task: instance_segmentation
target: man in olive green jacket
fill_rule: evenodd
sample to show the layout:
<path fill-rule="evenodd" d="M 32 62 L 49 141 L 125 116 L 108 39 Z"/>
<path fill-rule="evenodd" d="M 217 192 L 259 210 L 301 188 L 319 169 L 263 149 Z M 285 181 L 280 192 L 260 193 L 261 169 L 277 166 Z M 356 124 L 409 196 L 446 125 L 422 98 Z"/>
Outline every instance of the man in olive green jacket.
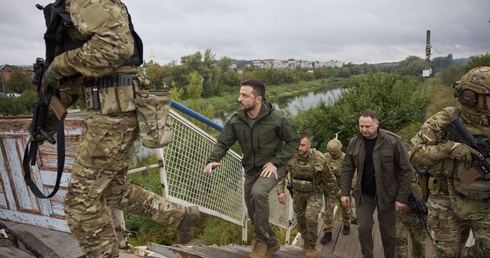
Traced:
<path fill-rule="evenodd" d="M 350 196 L 352 181 L 355 172 L 357 171 L 357 180 L 354 191 L 358 224 L 359 239 L 363 258 L 373 258 L 373 246 L 372 231 L 374 222 L 373 218 L 374 210 L 377 209 L 380 230 L 385 258 L 394 258 L 397 240 L 395 229 L 397 213 L 405 209 L 413 176 L 408 154 L 402 139 L 394 133 L 379 128 L 379 120 L 377 114 L 370 109 L 362 111 L 359 115 L 359 127 L 360 133 L 350 139 L 343 163 L 341 174 L 341 203 L 346 207 L 350 207 Z"/>
<path fill-rule="evenodd" d="M 274 109 L 272 105 L 265 100 L 265 86 L 260 80 L 252 79 L 241 82 L 239 101 L 240 109 L 229 120 L 220 134 L 205 166 L 204 173 L 211 176 L 213 168 L 221 166 L 219 162 L 237 140 L 243 153 L 242 165 L 245 171 L 244 196 L 250 220 L 254 226 L 254 232 L 255 244 L 250 257 L 255 258 L 267 257 L 280 248 L 277 237 L 269 226 L 269 211 L 268 194 L 285 174 L 285 166 L 290 158 L 298 152 L 300 138 L 296 130 L 282 112 Z"/>

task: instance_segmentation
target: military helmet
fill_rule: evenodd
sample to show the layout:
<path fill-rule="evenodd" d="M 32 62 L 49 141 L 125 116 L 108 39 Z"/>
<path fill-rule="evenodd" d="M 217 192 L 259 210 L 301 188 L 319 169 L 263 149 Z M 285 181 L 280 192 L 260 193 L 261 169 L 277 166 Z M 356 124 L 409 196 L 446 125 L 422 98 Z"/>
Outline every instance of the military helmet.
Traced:
<path fill-rule="evenodd" d="M 461 104 L 470 108 L 478 109 L 488 111 L 490 111 L 490 106 L 487 106 L 486 95 L 490 95 L 490 67 L 479 67 L 471 70 L 461 77 L 459 81 L 455 83 L 454 87 L 455 89 L 455 95 L 458 99 Z"/>
<path fill-rule="evenodd" d="M 327 150 L 328 152 L 333 151 L 340 151 L 342 147 L 342 143 L 337 139 L 333 139 L 329 141 L 327 145 Z"/>

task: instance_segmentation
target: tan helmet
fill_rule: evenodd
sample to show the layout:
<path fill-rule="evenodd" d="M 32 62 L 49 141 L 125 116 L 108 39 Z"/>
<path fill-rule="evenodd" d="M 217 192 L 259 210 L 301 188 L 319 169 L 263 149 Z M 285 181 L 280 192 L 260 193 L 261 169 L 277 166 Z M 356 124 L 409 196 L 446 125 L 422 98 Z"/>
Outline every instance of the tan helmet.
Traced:
<path fill-rule="evenodd" d="M 490 67 L 479 67 L 471 70 L 461 77 L 461 78 L 454 86 L 455 90 L 454 94 L 458 99 L 461 104 L 461 115 L 473 123 L 485 126 L 490 126 Z"/>
<path fill-rule="evenodd" d="M 338 140 L 337 139 L 333 139 L 329 141 L 327 145 L 327 150 L 328 152 L 333 151 L 340 151 L 342 147 L 342 143 Z"/>
<path fill-rule="evenodd" d="M 479 67 L 471 70 L 461 77 L 459 81 L 455 83 L 454 87 L 455 89 L 455 95 L 458 99 L 461 104 L 470 108 L 476 107 L 479 99 L 479 95 L 486 95 L 490 94 L 490 67 Z M 484 110 L 486 111 L 490 110 L 490 107 Z M 486 106 L 486 103 L 483 104 Z M 480 99 L 483 100 L 483 98 Z"/>

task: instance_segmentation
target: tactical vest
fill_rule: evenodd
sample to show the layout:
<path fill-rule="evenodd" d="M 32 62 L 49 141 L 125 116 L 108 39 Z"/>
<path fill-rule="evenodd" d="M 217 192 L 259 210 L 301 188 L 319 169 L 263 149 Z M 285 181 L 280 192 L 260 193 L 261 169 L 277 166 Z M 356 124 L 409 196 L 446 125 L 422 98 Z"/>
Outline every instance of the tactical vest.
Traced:
<path fill-rule="evenodd" d="M 297 156 L 292 160 L 290 164 L 291 172 L 291 179 L 293 187 L 295 193 L 301 194 L 322 193 L 322 191 L 319 186 L 321 180 L 320 176 L 325 166 L 321 163 L 316 162 L 315 157 L 315 152 L 313 149 L 307 159 L 303 159 Z"/>
<path fill-rule="evenodd" d="M 48 67 L 55 57 L 66 51 L 72 50 L 81 47 L 86 41 L 81 40 L 73 41 L 69 36 L 66 29 L 74 27 L 73 23 L 70 16 L 66 11 L 66 0 L 56 0 L 55 2 L 49 4 L 44 7 L 37 5 L 38 9 L 43 9 L 47 29 L 44 36 L 46 47 L 46 51 L 45 66 Z M 134 45 L 133 55 L 131 57 L 123 66 L 140 66 L 143 62 L 143 44 L 141 39 L 134 29 L 131 18 L 126 6 L 124 5 L 128 14 L 129 28 L 133 37 Z"/>

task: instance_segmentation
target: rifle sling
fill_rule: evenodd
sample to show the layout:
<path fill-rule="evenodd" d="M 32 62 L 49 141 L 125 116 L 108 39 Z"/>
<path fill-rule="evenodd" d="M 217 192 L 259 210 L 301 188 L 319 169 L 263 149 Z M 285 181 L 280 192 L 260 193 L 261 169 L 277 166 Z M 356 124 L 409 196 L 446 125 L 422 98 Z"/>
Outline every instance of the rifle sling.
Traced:
<path fill-rule="evenodd" d="M 31 148 L 29 152 L 29 143 L 27 144 L 23 160 L 24 178 L 29 187 L 36 197 L 43 199 L 47 199 L 50 198 L 56 194 L 59 188 L 64 166 L 65 156 L 65 146 L 64 127 L 63 120 L 57 122 L 56 126 L 57 136 L 57 149 L 58 165 L 56 182 L 53 191 L 49 195 L 45 196 L 32 179 L 31 176 L 30 162 L 33 161 L 35 162 L 36 156 L 38 149 L 38 144 L 36 140 L 30 139 Z"/>

